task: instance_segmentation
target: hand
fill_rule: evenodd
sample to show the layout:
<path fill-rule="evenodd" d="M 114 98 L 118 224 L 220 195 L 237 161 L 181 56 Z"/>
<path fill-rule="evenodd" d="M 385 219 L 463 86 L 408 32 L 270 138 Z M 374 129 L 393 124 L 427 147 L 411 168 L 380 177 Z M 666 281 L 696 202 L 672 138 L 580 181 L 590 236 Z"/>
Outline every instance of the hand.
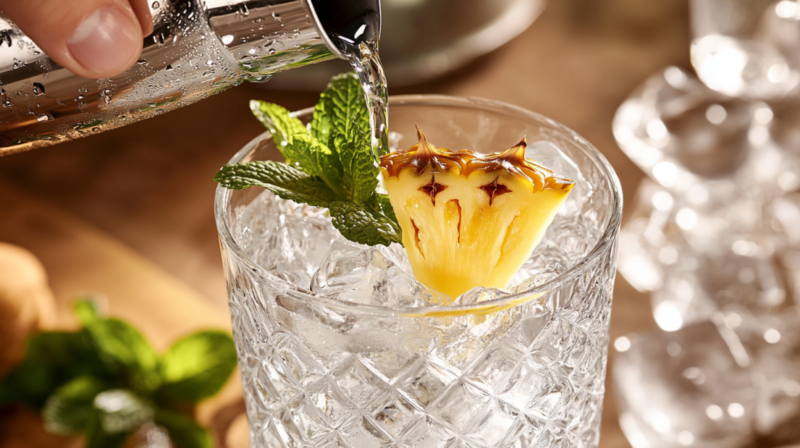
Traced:
<path fill-rule="evenodd" d="M 0 0 L 0 10 L 43 50 L 56 63 L 81 76 L 89 78 L 106 78 L 122 73 L 137 61 L 141 53 L 144 36 L 151 34 L 153 29 L 148 0 Z"/>

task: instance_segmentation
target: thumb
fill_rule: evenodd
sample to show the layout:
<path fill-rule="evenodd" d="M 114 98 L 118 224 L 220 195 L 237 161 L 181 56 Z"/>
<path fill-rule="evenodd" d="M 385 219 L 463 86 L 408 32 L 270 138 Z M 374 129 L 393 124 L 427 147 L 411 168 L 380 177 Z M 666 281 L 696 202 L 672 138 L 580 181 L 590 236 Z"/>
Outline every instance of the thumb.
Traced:
<path fill-rule="evenodd" d="M 120 74 L 134 64 L 141 54 L 143 39 L 143 28 L 128 0 L 0 0 L 0 10 L 43 50 L 55 62 L 78 75 L 89 78 L 104 78 Z"/>

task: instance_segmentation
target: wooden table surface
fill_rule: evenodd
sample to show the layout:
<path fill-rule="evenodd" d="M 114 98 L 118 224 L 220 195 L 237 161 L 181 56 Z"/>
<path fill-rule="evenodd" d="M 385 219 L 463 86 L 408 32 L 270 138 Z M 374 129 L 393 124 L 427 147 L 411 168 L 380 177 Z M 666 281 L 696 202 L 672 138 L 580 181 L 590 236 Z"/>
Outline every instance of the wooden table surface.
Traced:
<path fill-rule="evenodd" d="M 264 128 L 248 112 L 247 101 L 253 98 L 269 100 L 295 110 L 315 104 L 317 93 L 276 91 L 267 85 L 244 85 L 170 114 L 86 139 L 0 159 L 0 239 L 32 250 L 45 263 L 55 295 L 62 305 L 79 292 L 94 291 L 107 295 L 112 313 L 135 321 L 160 348 L 183 333 L 197 328 L 229 326 L 224 281 L 212 211 L 215 170 Z M 639 0 L 552 0 L 543 15 L 527 31 L 496 52 L 443 79 L 416 87 L 390 89 L 391 93 L 432 93 L 483 97 L 515 104 L 551 117 L 582 134 L 602 151 L 619 174 L 627 204 L 631 203 L 642 174 L 615 144 L 610 125 L 617 106 L 650 74 L 670 64 L 688 66 L 689 35 L 686 1 L 643 2 Z M 611 338 L 654 326 L 648 301 L 620 277 L 616 283 Z M 604 411 L 601 447 L 629 447 L 617 425 L 613 388 L 608 384 Z M 201 418 L 208 424 L 220 419 L 219 409 L 237 402 L 239 383 L 234 380 L 223 395 L 201 409 Z M 228 440 L 233 448 L 246 447 L 243 419 L 236 420 Z M 63 324 L 70 324 L 65 311 Z M 277 76 L 294 76 L 291 71 Z"/>

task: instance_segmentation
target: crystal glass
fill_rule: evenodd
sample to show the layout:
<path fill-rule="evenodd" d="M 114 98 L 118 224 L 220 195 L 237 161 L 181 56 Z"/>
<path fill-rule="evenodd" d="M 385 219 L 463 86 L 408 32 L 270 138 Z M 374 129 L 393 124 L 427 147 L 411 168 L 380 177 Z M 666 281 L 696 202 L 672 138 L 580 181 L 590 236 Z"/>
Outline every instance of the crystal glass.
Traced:
<path fill-rule="evenodd" d="M 215 209 L 253 447 L 548 447 L 552 446 L 597 447 L 607 358 L 608 332 L 622 201 L 619 181 L 605 158 L 590 144 L 570 130 L 546 118 L 517 107 L 485 100 L 435 96 L 402 96 L 390 98 L 392 149 L 409 147 L 416 143 L 414 125 L 419 125 L 435 145 L 491 152 L 506 149 L 525 135 L 529 141 L 528 156 L 578 182 L 540 244 L 507 289 L 475 288 L 446 305 L 413 278 L 402 246 L 369 247 L 347 242 L 332 227 L 325 211 L 279 199 L 261 189 L 217 190 Z M 274 159 L 280 157 L 267 132 L 246 145 L 230 162 Z M 311 119 L 311 108 L 295 113 L 303 121 Z"/>
<path fill-rule="evenodd" d="M 794 0 L 691 0 L 691 9 L 693 38 L 691 50 L 692 62 L 700 78 L 708 87 L 730 96 L 760 99 L 770 99 L 797 92 L 797 87 L 800 80 L 800 59 L 796 50 L 797 41 L 800 34 L 800 3 Z"/>

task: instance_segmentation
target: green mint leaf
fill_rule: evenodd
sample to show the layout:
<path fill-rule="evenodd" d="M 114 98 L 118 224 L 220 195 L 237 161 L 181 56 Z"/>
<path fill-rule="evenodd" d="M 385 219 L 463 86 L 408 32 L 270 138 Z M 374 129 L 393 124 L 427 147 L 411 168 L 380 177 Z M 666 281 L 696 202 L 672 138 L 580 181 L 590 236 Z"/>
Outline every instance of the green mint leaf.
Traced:
<path fill-rule="evenodd" d="M 125 367 L 128 373 L 128 380 L 135 390 L 144 392 L 153 391 L 158 387 L 160 380 L 158 373 L 159 357 L 145 337 L 136 329 L 126 322 L 119 319 L 113 318 L 98 320 L 85 327 L 91 335 L 102 357 Z"/>
<path fill-rule="evenodd" d="M 257 119 L 269 130 L 273 137 L 276 147 L 283 153 L 284 148 L 291 137 L 297 134 L 308 132 L 305 126 L 299 119 L 290 116 L 289 111 L 278 105 L 257 100 L 251 100 L 250 105 L 250 109 Z M 293 162 L 293 161 L 287 158 L 287 162 Z"/>
<path fill-rule="evenodd" d="M 98 411 L 101 427 L 105 433 L 111 434 L 132 432 L 144 423 L 153 419 L 155 413 L 151 405 L 129 390 L 123 389 L 115 389 L 98 393 L 93 401 L 94 407 Z"/>
<path fill-rule="evenodd" d="M 52 370 L 49 365 L 31 360 L 25 360 L 8 373 L 0 385 L 0 406 L 12 403 L 22 403 L 39 410 L 44 404 L 49 395 L 62 381 L 57 373 Z"/>
<path fill-rule="evenodd" d="M 323 180 L 328 187 L 339 195 L 344 194 L 342 189 L 341 176 L 342 169 L 338 154 L 314 138 L 306 134 L 299 134 L 292 137 L 285 150 L 294 160 L 298 160 L 298 163 L 303 171 L 312 176 L 316 176 Z"/>
<path fill-rule="evenodd" d="M 215 395 L 224 385 L 235 368 L 237 361 L 235 345 L 230 335 L 221 331 L 202 331 L 186 337 L 174 343 L 165 356 L 162 365 L 162 375 L 164 382 L 160 391 L 169 397 L 182 401 L 191 401 L 195 402 Z"/>
<path fill-rule="evenodd" d="M 368 245 L 388 245 L 394 242 L 401 243 L 401 234 L 398 225 L 380 212 L 372 210 L 354 203 L 341 201 L 330 203 L 329 209 L 334 227 L 346 238 L 357 243 Z"/>
<path fill-rule="evenodd" d="M 259 161 L 225 166 L 216 174 L 214 180 L 220 183 L 223 187 L 231 189 L 243 189 L 253 186 L 258 186 L 266 188 L 281 198 L 320 207 L 327 207 L 327 204 L 337 199 L 336 195 L 323 181 L 286 164 L 272 161 Z"/>
<path fill-rule="evenodd" d="M 377 209 L 390 220 L 394 223 L 397 229 L 400 236 L 400 240 L 402 241 L 402 236 L 401 229 L 398 223 L 398 221 L 388 195 L 381 193 L 377 193 L 374 197 L 375 204 Z"/>
<path fill-rule="evenodd" d="M 95 412 L 92 415 L 85 434 L 86 440 L 86 448 L 120 448 L 124 445 L 129 434 L 124 432 L 120 433 L 110 434 L 103 429 L 100 417 L 100 413 L 95 408 Z"/>
<path fill-rule="evenodd" d="M 86 326 L 94 322 L 101 317 L 102 313 L 100 311 L 99 304 L 91 298 L 77 300 L 73 305 L 73 309 L 81 325 Z"/>
<path fill-rule="evenodd" d="M 168 431 L 171 440 L 177 448 L 211 448 L 214 446 L 213 439 L 209 431 L 202 427 L 194 420 L 184 415 L 169 411 L 163 410 L 158 410 L 155 415 L 155 423 Z"/>
<path fill-rule="evenodd" d="M 119 372 L 119 366 L 102 360 L 98 354 L 91 337 L 85 330 L 78 332 L 43 332 L 35 334 L 29 339 L 24 360 L 11 371 L 0 384 L 0 405 L 14 402 L 26 404 L 36 409 L 41 408 L 50 394 L 60 386 L 81 375 L 88 375 L 100 378 L 111 378 Z"/>
<path fill-rule="evenodd" d="M 66 436 L 75 435 L 86 431 L 94 412 L 94 403 L 95 397 L 107 388 L 107 384 L 99 379 L 89 376 L 79 376 L 57 389 L 47 400 L 42 412 L 45 428 L 49 433 Z"/>
<path fill-rule="evenodd" d="M 375 166 L 368 137 L 359 127 L 353 126 L 349 135 L 344 142 L 341 136 L 336 137 L 339 147 L 341 163 L 343 168 L 343 179 L 345 186 L 350 192 L 350 199 L 357 204 L 366 204 L 375 193 L 378 182 L 379 169 Z"/>
<path fill-rule="evenodd" d="M 328 147 L 332 147 L 332 142 L 333 134 L 332 130 L 331 119 L 325 107 L 326 106 L 325 101 L 320 100 L 315 106 L 311 123 L 311 136 Z"/>
<path fill-rule="evenodd" d="M 353 72 L 349 72 L 333 77 L 325 90 L 321 95 L 320 99 L 329 118 L 334 131 L 345 135 L 349 135 L 351 128 L 355 125 L 361 128 L 362 132 L 369 133 L 369 115 L 364 94 L 357 75 Z"/>

